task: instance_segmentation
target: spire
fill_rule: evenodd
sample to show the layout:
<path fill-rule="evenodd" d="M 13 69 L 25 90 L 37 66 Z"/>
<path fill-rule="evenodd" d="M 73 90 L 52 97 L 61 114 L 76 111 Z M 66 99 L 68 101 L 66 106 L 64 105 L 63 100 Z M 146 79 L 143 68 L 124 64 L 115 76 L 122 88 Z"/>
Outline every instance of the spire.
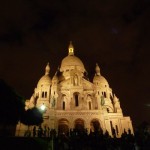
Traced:
<path fill-rule="evenodd" d="M 68 55 L 74 55 L 74 48 L 72 44 L 72 42 L 71 40 L 68 48 Z"/>
<path fill-rule="evenodd" d="M 100 76 L 100 68 L 97 62 L 96 65 L 95 69 L 96 75 Z"/>
<path fill-rule="evenodd" d="M 45 69 L 45 75 L 49 75 L 50 69 L 49 62 L 48 62 Z"/>

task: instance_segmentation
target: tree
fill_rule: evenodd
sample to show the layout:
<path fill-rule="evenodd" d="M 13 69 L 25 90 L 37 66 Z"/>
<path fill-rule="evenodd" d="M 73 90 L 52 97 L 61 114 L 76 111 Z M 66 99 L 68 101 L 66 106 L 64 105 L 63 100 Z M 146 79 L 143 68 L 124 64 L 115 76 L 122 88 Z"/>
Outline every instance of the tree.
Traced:
<path fill-rule="evenodd" d="M 31 125 L 40 125 L 43 121 L 43 114 L 42 113 L 38 108 L 34 107 L 35 108 L 29 109 L 28 110 L 24 112 L 24 114 L 21 119 L 21 122 L 26 125 L 30 126 Z"/>
<path fill-rule="evenodd" d="M 4 80 L 0 79 L 0 134 L 1 136 L 6 135 L 10 135 L 12 131 L 7 131 L 11 128 L 11 130 L 12 128 L 14 133 L 15 131 L 15 125 L 17 124 L 25 110 L 25 102 L 23 98 L 19 95 L 18 95 L 14 89 L 7 84 Z"/>
<path fill-rule="evenodd" d="M 145 121 L 141 123 L 137 128 L 135 132 L 135 135 L 136 141 L 138 145 L 139 146 L 141 147 L 139 148 L 145 149 L 143 148 L 150 147 L 150 141 L 149 143 L 150 139 L 150 132 L 149 134 L 150 124 L 147 122 Z"/>

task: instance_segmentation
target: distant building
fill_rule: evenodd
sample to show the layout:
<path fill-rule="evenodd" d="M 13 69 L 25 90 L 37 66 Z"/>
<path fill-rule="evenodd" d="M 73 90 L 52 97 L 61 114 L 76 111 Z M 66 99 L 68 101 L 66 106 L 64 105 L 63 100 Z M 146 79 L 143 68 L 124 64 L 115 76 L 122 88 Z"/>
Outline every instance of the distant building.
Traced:
<path fill-rule="evenodd" d="M 107 132 L 112 136 L 120 137 L 122 133 L 127 132 L 131 132 L 133 135 L 133 129 L 131 120 L 129 116 L 125 117 L 122 111 L 119 100 L 115 94 L 113 94 L 112 90 L 109 86 L 109 84 L 105 78 L 101 75 L 100 68 L 98 64 L 96 64 L 95 71 L 95 75 L 92 82 L 88 79 L 86 70 L 83 63 L 74 53 L 74 48 L 71 42 L 68 49 L 68 55 L 62 60 L 60 68 L 56 72 L 52 79 L 49 74 L 50 72 L 50 67 L 49 62 L 45 69 L 45 75 L 42 76 L 38 83 L 30 100 L 26 100 L 26 110 L 35 106 L 41 109 L 41 108 L 45 109 L 44 114 L 44 121 L 42 124 L 43 129 L 45 126 L 50 129 L 55 129 L 59 135 L 59 133 L 68 133 L 71 129 L 75 129 L 80 132 L 86 128 L 88 132 L 98 131 L 102 129 L 103 133 Z M 23 136 L 25 131 L 28 127 L 20 123 L 18 123 L 16 130 L 16 136 Z"/>

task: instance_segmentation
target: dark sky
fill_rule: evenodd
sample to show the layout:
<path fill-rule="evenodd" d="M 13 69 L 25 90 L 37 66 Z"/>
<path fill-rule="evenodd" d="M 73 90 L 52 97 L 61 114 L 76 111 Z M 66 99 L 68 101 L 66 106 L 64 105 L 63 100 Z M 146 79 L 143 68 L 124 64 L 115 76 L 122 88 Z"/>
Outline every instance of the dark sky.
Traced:
<path fill-rule="evenodd" d="M 124 115 L 130 115 L 134 125 L 137 125 L 143 121 L 150 121 L 150 70 L 149 64 L 150 50 L 150 0 L 68 0 L 59 1 L 43 0 L 17 0 L 13 1 L 6 0 L 1 2 L 0 7 L 0 78 L 2 78 L 25 98 L 30 98 L 39 79 L 44 73 L 44 69 L 47 62 L 50 62 L 51 70 L 50 75 L 53 76 L 58 66 L 60 66 L 61 61 L 67 54 L 68 45 L 70 40 L 72 40 L 75 50 L 75 55 L 79 57 L 83 62 L 87 71 L 91 80 L 94 74 L 95 64 L 97 61 L 99 64 L 101 69 L 101 73 L 108 81 L 113 91 L 120 100 Z"/>

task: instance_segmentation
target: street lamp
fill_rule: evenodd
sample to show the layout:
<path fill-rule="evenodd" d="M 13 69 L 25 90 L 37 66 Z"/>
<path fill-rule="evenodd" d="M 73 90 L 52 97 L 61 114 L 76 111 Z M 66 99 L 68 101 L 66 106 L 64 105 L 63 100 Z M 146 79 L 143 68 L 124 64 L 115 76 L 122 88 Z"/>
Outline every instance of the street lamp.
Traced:
<path fill-rule="evenodd" d="M 43 103 L 40 107 L 40 108 L 43 112 L 46 108 L 46 107 Z"/>
<path fill-rule="evenodd" d="M 52 142 L 51 141 L 49 142 L 49 149 L 50 149 L 50 147 L 51 147 L 52 150 L 54 149 L 54 139 L 53 139 L 53 134 L 52 134 Z M 46 111 L 46 106 L 44 105 L 44 103 L 40 106 L 40 110 L 42 110 L 43 112 Z M 50 144 L 51 143 L 51 144 Z M 50 146 L 51 145 L 51 146 Z"/>

